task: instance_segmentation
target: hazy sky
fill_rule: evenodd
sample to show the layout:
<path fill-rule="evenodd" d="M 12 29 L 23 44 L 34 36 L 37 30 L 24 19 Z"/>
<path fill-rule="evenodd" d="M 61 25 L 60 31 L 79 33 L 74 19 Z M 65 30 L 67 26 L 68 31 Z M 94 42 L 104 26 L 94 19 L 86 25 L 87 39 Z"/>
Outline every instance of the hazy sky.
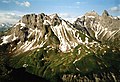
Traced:
<path fill-rule="evenodd" d="M 72 18 L 85 14 L 85 13 L 93 10 L 97 12 L 97 13 L 101 15 L 101 12 L 102 14 L 103 10 L 107 10 L 111 15 L 116 16 L 120 16 L 120 0 L 0 0 L 0 23 L 3 22 L 13 22 L 17 21 L 20 17 L 21 15 L 29 13 L 42 13 L 49 14 L 58 13 L 61 17 L 66 18 Z M 11 20 L 12 19 L 14 20 Z"/>

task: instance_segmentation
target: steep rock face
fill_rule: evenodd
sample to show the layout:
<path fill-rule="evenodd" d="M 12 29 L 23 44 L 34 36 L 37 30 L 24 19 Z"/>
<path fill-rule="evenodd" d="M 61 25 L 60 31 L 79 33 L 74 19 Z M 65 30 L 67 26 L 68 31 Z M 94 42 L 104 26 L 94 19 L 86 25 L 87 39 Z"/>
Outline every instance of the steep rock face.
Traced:
<path fill-rule="evenodd" d="M 2 43 L 0 45 L 6 44 L 9 43 L 13 43 L 13 45 L 11 45 L 11 52 L 16 52 L 14 53 L 22 52 L 26 52 L 26 51 L 34 49 L 44 47 L 42 46 L 57 47 L 62 51 L 65 52 L 69 51 L 73 48 L 74 48 L 79 44 L 83 43 L 88 43 L 88 38 L 86 37 L 84 41 L 81 39 L 81 35 L 80 35 L 78 30 L 76 28 L 75 29 L 71 23 L 67 22 L 59 17 L 58 16 L 57 14 L 54 14 L 52 18 L 52 16 L 48 16 L 42 13 L 42 14 L 37 15 L 33 14 L 29 14 L 22 17 L 22 19 L 16 24 L 14 26 L 6 35 L 8 36 L 3 36 L 2 39 Z M 85 36 L 84 33 L 83 35 Z"/>
<path fill-rule="evenodd" d="M 80 30 L 82 29 L 86 30 L 85 32 L 95 39 L 96 39 L 102 42 L 109 41 L 113 41 L 115 38 L 120 40 L 119 38 L 120 36 L 119 37 L 120 29 L 120 20 L 118 19 L 113 18 L 115 17 L 110 16 L 106 10 L 105 9 L 102 15 L 103 16 L 100 16 L 94 11 L 87 13 L 82 17 L 77 19 L 74 24 L 75 24 L 75 27 Z"/>
<path fill-rule="evenodd" d="M 20 52 L 25 51 L 23 52 L 30 50 L 32 47 L 33 49 L 36 48 L 43 46 L 48 39 L 48 36 L 52 36 L 51 35 L 55 36 L 50 27 L 50 25 L 44 25 L 44 22 L 47 20 L 52 20 L 46 16 L 46 15 L 42 13 L 42 14 L 37 15 L 33 14 L 23 16 L 21 20 L 16 24 L 14 26 L 10 31 L 7 36 L 4 36 L 2 37 L 3 41 L 1 44 L 1 45 L 3 44 L 10 43 L 14 41 L 17 41 L 14 48 L 13 48 L 14 50 L 11 50 L 17 52 L 22 51 Z"/>
<path fill-rule="evenodd" d="M 116 29 L 113 29 L 112 25 L 110 25 L 110 21 L 117 21 L 113 23 L 113 27 L 115 23 L 119 23 L 120 19 L 115 19 L 111 16 L 105 11 L 102 16 L 100 16 L 94 11 L 91 12 L 87 13 L 82 17 L 77 19 L 74 24 L 72 24 L 59 17 L 57 14 L 50 15 L 46 15 L 43 13 L 37 15 L 35 14 L 28 14 L 23 16 L 22 19 L 9 30 L 0 35 L 0 55 L 4 55 L 9 57 L 9 63 L 7 63 L 7 65 L 16 69 L 21 68 L 25 68 L 27 72 L 28 72 L 47 79 L 51 81 L 52 82 L 56 82 L 60 81 L 69 82 L 90 81 L 115 81 L 119 80 L 120 62 L 120 45 L 119 47 L 120 35 L 119 24 L 118 24 Z M 4 60 L 0 60 L 0 62 L 6 61 Z"/>

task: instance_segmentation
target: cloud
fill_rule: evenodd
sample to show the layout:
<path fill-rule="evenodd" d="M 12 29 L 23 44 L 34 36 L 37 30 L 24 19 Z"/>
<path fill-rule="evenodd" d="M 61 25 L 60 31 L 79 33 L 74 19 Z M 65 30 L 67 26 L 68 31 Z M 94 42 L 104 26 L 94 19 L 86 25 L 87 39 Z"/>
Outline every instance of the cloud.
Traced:
<path fill-rule="evenodd" d="M 17 5 L 28 7 L 30 7 L 31 3 L 30 5 L 30 2 L 26 1 L 20 2 L 16 0 L 4 0 L 1 2 L 6 3 L 12 3 L 12 2 L 16 4 Z"/>
<path fill-rule="evenodd" d="M 76 2 L 76 4 L 80 4 L 82 2 Z"/>
<path fill-rule="evenodd" d="M 109 9 L 110 12 L 116 13 L 120 13 L 120 4 L 117 6 L 115 6 Z"/>
<path fill-rule="evenodd" d="M 85 4 L 88 2 L 82 2 L 78 1 L 74 3 L 78 4 L 76 5 Z"/>
<path fill-rule="evenodd" d="M 81 1 L 83 2 L 78 1 L 76 2 L 75 3 L 76 8 L 80 8 L 80 5 L 84 5 L 88 2 L 85 2 Z"/>
<path fill-rule="evenodd" d="M 67 5 L 55 6 L 58 8 L 70 8 L 68 9 L 76 8 L 74 9 L 78 8 L 76 9 L 80 8 L 81 3 L 83 5 L 87 3 L 88 2 L 83 1 L 85 2 L 81 1 L 83 2 L 76 1 L 78 2 L 75 2 L 71 5 Z"/>
<path fill-rule="evenodd" d="M 3 23 L 11 23 L 12 24 L 18 22 L 21 17 L 21 16 L 14 13 L 2 12 L 0 12 L 0 24 Z"/>
<path fill-rule="evenodd" d="M 72 16 L 70 14 L 66 13 L 59 13 L 59 16 L 63 18 L 71 18 Z"/>
<path fill-rule="evenodd" d="M 30 5 L 30 2 L 26 1 L 23 2 L 15 1 L 16 4 L 21 6 L 30 7 L 31 3 Z"/>
<path fill-rule="evenodd" d="M 76 19 L 74 16 L 74 15 L 67 13 L 58 13 L 58 15 L 67 21 L 71 22 L 72 24 Z"/>
<path fill-rule="evenodd" d="M 1 2 L 6 3 L 10 3 L 12 1 L 8 0 L 4 0 Z"/>

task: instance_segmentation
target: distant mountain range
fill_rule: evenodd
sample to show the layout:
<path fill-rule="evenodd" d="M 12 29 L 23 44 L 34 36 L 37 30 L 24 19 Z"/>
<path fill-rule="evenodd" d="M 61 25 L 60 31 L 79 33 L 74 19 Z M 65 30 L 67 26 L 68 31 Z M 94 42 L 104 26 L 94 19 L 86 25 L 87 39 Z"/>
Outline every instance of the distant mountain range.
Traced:
<path fill-rule="evenodd" d="M 7 67 L 11 67 L 16 69 L 21 68 L 25 68 L 27 72 L 31 73 L 44 78 L 51 81 L 52 82 L 57 82 L 61 81 L 66 82 L 70 82 L 91 81 L 115 81 L 120 80 L 119 74 L 120 70 L 120 19 L 116 17 L 110 16 L 106 10 L 105 10 L 102 15 L 103 16 L 99 16 L 95 11 L 89 12 L 84 15 L 76 20 L 74 23 L 70 23 L 70 22 L 63 19 L 56 14 L 48 15 L 47 15 L 43 13 L 37 15 L 35 14 L 28 14 L 23 16 L 21 20 L 19 20 L 19 22 L 15 24 L 8 30 L 6 32 L 0 33 L 0 50 L 1 58 L 4 58 L 5 55 L 8 61 L 7 63 L 6 60 L 0 60 L 2 65 L 6 64 L 8 66 Z M 3 27 L 8 26 L 5 24 L 0 25 Z M 7 68 L 5 69 L 8 70 Z"/>
<path fill-rule="evenodd" d="M 7 23 L 4 23 L 0 24 L 0 32 L 3 31 L 4 31 L 13 26 L 13 24 Z"/>

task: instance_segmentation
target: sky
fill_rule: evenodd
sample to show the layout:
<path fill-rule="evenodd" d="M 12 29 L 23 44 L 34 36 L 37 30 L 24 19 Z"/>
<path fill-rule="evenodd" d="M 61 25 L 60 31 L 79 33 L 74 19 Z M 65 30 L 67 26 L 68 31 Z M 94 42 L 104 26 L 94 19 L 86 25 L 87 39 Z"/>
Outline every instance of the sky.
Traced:
<path fill-rule="evenodd" d="M 111 15 L 116 16 L 120 16 L 120 0 L 0 0 L 0 23 L 8 22 L 9 23 L 14 23 L 18 21 L 21 17 L 22 16 L 25 14 L 34 13 L 38 14 L 43 13 L 48 14 L 52 14 L 56 13 L 61 17 L 65 19 L 70 19 L 83 15 L 87 12 L 93 11 L 93 10 L 97 12 L 100 16 L 102 14 L 103 10 L 107 10 L 110 14 Z"/>

